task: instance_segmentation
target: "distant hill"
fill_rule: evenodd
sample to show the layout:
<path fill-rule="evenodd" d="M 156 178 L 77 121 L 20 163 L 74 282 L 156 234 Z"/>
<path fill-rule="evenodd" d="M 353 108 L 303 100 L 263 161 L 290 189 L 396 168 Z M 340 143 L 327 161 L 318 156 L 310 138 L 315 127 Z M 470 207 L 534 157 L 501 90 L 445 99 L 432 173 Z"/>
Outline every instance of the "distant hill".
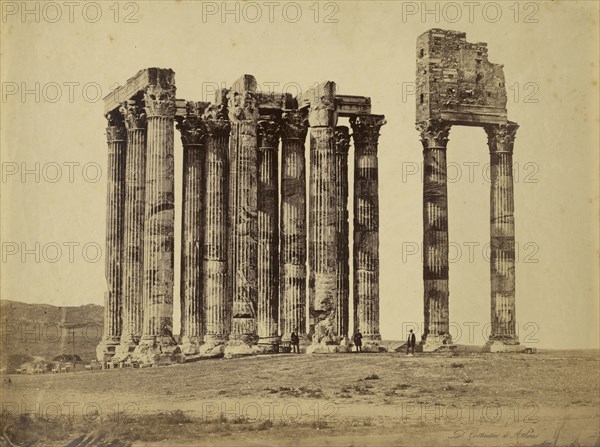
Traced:
<path fill-rule="evenodd" d="M 103 317 L 103 306 L 90 304 L 76 307 L 62 307 L 44 304 L 28 304 L 16 301 L 6 300 L 0 300 L 1 345 L 0 354 L 0 365 L 5 366 L 10 355 L 26 355 L 36 358 L 42 358 L 49 361 L 62 354 L 76 354 L 86 362 L 95 358 L 95 349 L 102 335 Z M 74 345 L 72 334 L 74 330 Z"/>

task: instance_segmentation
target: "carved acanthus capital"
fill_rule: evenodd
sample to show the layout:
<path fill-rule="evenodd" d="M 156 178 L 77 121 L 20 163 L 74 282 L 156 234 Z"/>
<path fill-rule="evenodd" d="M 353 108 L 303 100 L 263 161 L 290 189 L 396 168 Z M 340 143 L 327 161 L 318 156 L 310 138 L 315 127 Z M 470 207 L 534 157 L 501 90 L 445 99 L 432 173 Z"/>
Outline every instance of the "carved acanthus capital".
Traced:
<path fill-rule="evenodd" d="M 421 122 L 420 122 L 415 125 L 421 136 L 421 140 L 424 150 L 435 148 L 446 148 L 451 124 L 440 119 L 433 119 Z"/>
<path fill-rule="evenodd" d="M 204 120 L 201 118 L 207 106 L 207 103 L 187 102 L 186 107 L 186 115 L 182 117 L 178 116 L 177 118 L 177 128 L 181 133 L 181 137 L 183 146 L 196 146 L 204 144 L 207 132 Z"/>
<path fill-rule="evenodd" d="M 226 104 L 223 103 L 218 105 L 214 104 L 209 105 L 206 109 L 203 115 L 204 119 L 221 120 L 228 120 L 229 116 L 228 115 L 228 109 Z"/>
<path fill-rule="evenodd" d="M 493 125 L 489 125 L 485 127 L 486 132 L 488 136 L 488 145 L 490 153 L 502 153 L 500 152 L 512 153 L 517 130 L 519 127 L 517 123 L 512 122 L 508 122 L 505 124 Z"/>
<path fill-rule="evenodd" d="M 259 148 L 277 148 L 279 141 L 281 127 L 279 123 L 274 119 L 260 119 L 257 124 L 257 128 L 258 144 Z"/>
<path fill-rule="evenodd" d="M 245 121 L 257 121 L 259 117 L 258 101 L 255 93 L 246 91 L 242 94 L 235 92 L 230 92 L 227 97 L 228 99 L 228 109 L 229 119 L 234 122 Z"/>
<path fill-rule="evenodd" d="M 305 107 L 304 109 L 292 110 L 285 110 L 282 115 L 282 139 L 295 139 L 305 141 L 308 128 L 308 111 Z"/>
<path fill-rule="evenodd" d="M 145 109 L 148 118 L 157 117 L 161 117 L 174 118 L 176 110 L 175 96 L 176 88 L 174 85 L 163 86 L 155 85 L 149 85 L 144 93 Z"/>
<path fill-rule="evenodd" d="M 108 123 L 106 130 L 107 142 L 109 143 L 118 141 L 122 141 L 126 140 L 126 130 L 122 115 L 119 110 L 116 109 L 106 114 L 106 118 Z"/>
<path fill-rule="evenodd" d="M 205 116 L 204 120 L 206 127 L 207 134 L 213 137 L 225 137 L 229 136 L 231 128 L 231 124 L 228 120 L 207 118 Z"/>
<path fill-rule="evenodd" d="M 120 109 L 120 111 L 124 118 L 127 130 L 142 129 L 146 127 L 146 123 L 147 117 L 145 109 L 140 101 L 132 99 L 125 102 Z"/>
<path fill-rule="evenodd" d="M 350 137 L 349 128 L 345 126 L 336 126 L 334 130 L 334 134 L 335 148 L 336 153 L 344 155 L 347 155 L 349 148 L 350 141 Z"/>
<path fill-rule="evenodd" d="M 353 132 L 352 136 L 356 147 L 362 147 L 360 148 L 377 146 L 379 136 L 381 127 L 387 123 L 383 115 L 356 115 L 351 117 L 350 118 L 350 122 Z"/>

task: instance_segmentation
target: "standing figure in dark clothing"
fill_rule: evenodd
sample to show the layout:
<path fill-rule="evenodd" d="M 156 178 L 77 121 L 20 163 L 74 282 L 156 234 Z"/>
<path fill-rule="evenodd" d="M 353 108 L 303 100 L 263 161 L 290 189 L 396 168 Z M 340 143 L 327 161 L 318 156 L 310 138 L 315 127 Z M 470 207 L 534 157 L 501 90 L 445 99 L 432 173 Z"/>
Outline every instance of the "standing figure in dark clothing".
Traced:
<path fill-rule="evenodd" d="M 299 348 L 299 337 L 296 331 L 293 331 L 291 334 L 291 341 L 292 353 L 300 353 Z"/>
<path fill-rule="evenodd" d="M 409 332 L 407 342 L 407 356 L 410 353 L 414 354 L 415 350 L 416 341 L 416 337 L 412 329 Z"/>
<path fill-rule="evenodd" d="M 356 352 L 362 352 L 362 334 L 359 329 L 357 329 L 353 337 L 353 341 L 356 347 Z"/>

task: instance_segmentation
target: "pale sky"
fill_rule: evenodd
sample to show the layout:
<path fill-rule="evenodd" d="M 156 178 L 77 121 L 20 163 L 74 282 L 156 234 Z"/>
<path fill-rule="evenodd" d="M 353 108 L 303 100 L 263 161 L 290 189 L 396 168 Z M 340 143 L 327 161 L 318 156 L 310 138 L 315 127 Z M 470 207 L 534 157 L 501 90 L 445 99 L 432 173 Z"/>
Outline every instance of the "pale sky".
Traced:
<path fill-rule="evenodd" d="M 382 128 L 379 147 L 380 185 L 381 332 L 385 339 L 402 339 L 409 325 L 417 323 L 422 333 L 423 297 L 421 256 L 422 222 L 421 145 L 414 124 L 415 43 L 417 36 L 432 27 L 465 31 L 469 42 L 488 42 L 490 62 L 505 64 L 509 119 L 520 124 L 515 144 L 515 215 L 518 258 L 516 269 L 516 300 L 518 329 L 524 344 L 545 348 L 599 347 L 598 221 L 599 123 L 598 93 L 599 13 L 597 2 L 478 2 L 471 11 L 465 3 L 426 3 L 429 13 L 422 17 L 423 2 L 273 2 L 233 2 L 227 5 L 233 12 L 221 18 L 221 2 L 157 2 L 122 2 L 117 10 L 113 2 L 79 3 L 71 11 L 62 3 L 22 16 L 22 2 L 2 2 L 2 184 L 2 258 L 1 298 L 26 302 L 60 305 L 102 304 L 105 286 L 103 257 L 97 256 L 95 246 L 104 250 L 105 225 L 106 153 L 102 97 L 144 67 L 172 68 L 176 72 L 177 98 L 205 101 L 215 85 L 228 85 L 244 73 L 253 74 L 259 83 L 294 93 L 323 80 L 334 80 L 342 94 L 371 96 L 373 113 L 385 114 L 388 124 Z M 483 129 L 453 127 L 448 146 L 450 263 L 450 318 L 455 342 L 484 345 L 484 328 L 490 317 L 489 265 L 485 246 L 489 241 L 489 188 L 487 140 Z M 181 172 L 181 142 L 175 133 L 177 174 Z M 179 290 L 176 284 L 175 317 L 177 331 Z"/>

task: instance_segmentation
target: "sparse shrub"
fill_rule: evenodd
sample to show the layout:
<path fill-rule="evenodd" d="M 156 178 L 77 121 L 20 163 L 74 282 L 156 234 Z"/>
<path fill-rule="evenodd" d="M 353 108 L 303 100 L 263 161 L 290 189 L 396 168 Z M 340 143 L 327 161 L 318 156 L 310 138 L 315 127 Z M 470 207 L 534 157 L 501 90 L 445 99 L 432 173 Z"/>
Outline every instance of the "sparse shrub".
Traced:
<path fill-rule="evenodd" d="M 377 374 L 373 373 L 369 374 L 364 380 L 376 380 L 381 378 L 377 375 Z"/>
<path fill-rule="evenodd" d="M 464 364 L 460 363 L 451 363 L 451 367 L 454 368 L 463 368 L 464 366 Z"/>

